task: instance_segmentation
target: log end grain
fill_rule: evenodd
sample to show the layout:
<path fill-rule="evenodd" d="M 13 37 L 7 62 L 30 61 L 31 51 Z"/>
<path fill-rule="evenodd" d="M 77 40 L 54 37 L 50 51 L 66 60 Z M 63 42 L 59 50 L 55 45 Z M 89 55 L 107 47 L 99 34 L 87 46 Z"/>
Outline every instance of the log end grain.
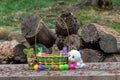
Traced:
<path fill-rule="evenodd" d="M 106 53 L 116 53 L 117 51 L 117 41 L 115 37 L 109 34 L 104 34 L 106 35 L 102 35 L 100 40 L 99 43 L 101 49 Z"/>
<path fill-rule="evenodd" d="M 81 36 L 83 40 L 87 43 L 94 43 L 99 40 L 99 35 L 98 31 L 94 25 L 92 24 L 87 24 L 87 26 L 86 24 L 82 30 L 81 35 Z"/>

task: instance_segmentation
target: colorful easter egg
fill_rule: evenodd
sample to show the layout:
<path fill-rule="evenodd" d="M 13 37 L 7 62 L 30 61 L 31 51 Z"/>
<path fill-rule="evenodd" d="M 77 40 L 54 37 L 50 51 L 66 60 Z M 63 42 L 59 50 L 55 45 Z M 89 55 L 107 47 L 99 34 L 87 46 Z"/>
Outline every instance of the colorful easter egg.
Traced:
<path fill-rule="evenodd" d="M 33 69 L 34 67 L 34 70 L 38 70 L 38 65 L 36 65 L 38 64 L 34 65 Z"/>
<path fill-rule="evenodd" d="M 75 69 L 75 64 L 69 64 L 69 69 L 71 70 Z"/>
<path fill-rule="evenodd" d="M 43 58 L 44 57 L 48 55 L 44 52 L 45 53 L 42 53 Z"/>
<path fill-rule="evenodd" d="M 52 65 L 52 69 L 55 70 L 59 70 L 59 66 L 57 65 Z"/>
<path fill-rule="evenodd" d="M 68 64 L 65 64 L 64 67 L 65 70 L 68 70 L 69 68 Z"/>
<path fill-rule="evenodd" d="M 41 70 L 39 71 L 43 70 L 43 66 L 42 65 L 38 65 L 38 70 Z"/>
<path fill-rule="evenodd" d="M 42 55 L 43 54 L 39 52 L 35 55 L 38 57 L 41 57 Z"/>
<path fill-rule="evenodd" d="M 59 65 L 59 70 L 64 70 L 64 68 L 65 70 L 64 65 Z"/>

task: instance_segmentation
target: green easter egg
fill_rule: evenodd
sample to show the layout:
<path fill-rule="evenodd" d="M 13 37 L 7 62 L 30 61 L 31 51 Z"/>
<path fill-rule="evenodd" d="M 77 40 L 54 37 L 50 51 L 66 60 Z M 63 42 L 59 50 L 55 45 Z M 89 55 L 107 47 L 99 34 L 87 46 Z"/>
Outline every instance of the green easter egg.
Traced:
<path fill-rule="evenodd" d="M 64 67 L 65 70 L 68 70 L 69 68 L 68 64 L 65 64 Z"/>
<path fill-rule="evenodd" d="M 65 69 L 64 65 L 59 65 L 59 70 L 64 70 Z"/>

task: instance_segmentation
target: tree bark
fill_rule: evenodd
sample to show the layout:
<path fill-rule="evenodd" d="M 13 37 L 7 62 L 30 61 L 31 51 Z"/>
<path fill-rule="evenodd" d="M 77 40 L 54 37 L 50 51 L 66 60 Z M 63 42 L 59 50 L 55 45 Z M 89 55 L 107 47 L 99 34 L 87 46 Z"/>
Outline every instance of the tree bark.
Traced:
<path fill-rule="evenodd" d="M 106 62 L 120 62 L 120 54 L 114 54 L 106 56 L 105 60 L 103 61 Z"/>
<path fill-rule="evenodd" d="M 21 44 L 20 44 L 15 40 L 11 40 L 13 41 L 1 41 L 0 44 L 0 64 L 5 64 L 14 63 L 18 62 L 16 63 L 26 63 L 26 57 L 24 53 L 23 54 L 23 49 L 26 48 L 26 47 Z"/>
<path fill-rule="evenodd" d="M 97 46 L 101 48 L 100 49 L 106 53 L 116 53 L 117 51 L 117 41 L 119 41 L 120 35 L 115 31 L 109 28 L 107 28 L 103 26 L 97 25 L 99 24 L 92 23 L 87 25 L 83 28 L 83 29 L 81 33 L 82 38 L 85 43 L 95 44 L 99 45 Z"/>
<path fill-rule="evenodd" d="M 116 53 L 117 51 L 117 41 L 115 37 L 109 34 L 104 34 L 106 35 L 102 35 L 99 42 L 100 48 L 106 53 Z"/>
<path fill-rule="evenodd" d="M 61 36 L 59 35 L 56 40 L 55 44 L 58 46 L 59 50 L 62 50 L 65 45 L 66 47 L 66 45 L 65 41 L 66 43 L 65 39 L 66 41 L 66 36 Z"/>
<path fill-rule="evenodd" d="M 23 35 L 26 39 L 30 45 L 34 45 L 35 43 L 35 37 L 36 39 L 36 43 L 39 43 L 44 45 L 48 48 L 52 46 L 54 43 L 56 39 L 56 36 L 55 35 L 47 26 L 41 19 L 40 17 L 32 15 L 31 15 L 27 17 L 22 21 L 21 26 L 21 28 Z"/>
<path fill-rule="evenodd" d="M 104 60 L 105 56 L 103 55 L 104 54 L 99 51 L 91 49 L 84 49 L 82 50 L 81 51 L 81 56 L 83 60 L 83 62 L 102 62 Z"/>
<path fill-rule="evenodd" d="M 22 63 L 26 64 L 27 62 L 27 56 L 24 54 L 23 49 L 27 48 L 23 45 L 21 44 L 19 44 L 15 46 L 13 50 L 14 58 L 13 64 L 24 64 Z"/>
<path fill-rule="evenodd" d="M 55 26 L 56 24 L 55 28 L 57 36 L 61 35 L 64 36 L 68 36 L 68 34 L 69 32 L 69 36 L 71 34 L 77 34 L 78 30 L 80 26 L 80 25 L 76 18 L 72 13 L 66 13 L 68 12 L 61 14 L 59 18 L 58 16 L 58 19 L 56 21 Z"/>
<path fill-rule="evenodd" d="M 97 42 L 100 38 L 99 33 L 102 32 L 98 29 L 97 28 L 96 26 L 92 24 L 87 24 L 89 25 L 84 25 L 86 26 L 82 29 L 81 36 L 85 43 L 93 43 Z"/>
<path fill-rule="evenodd" d="M 66 41 L 65 39 L 66 42 L 65 42 L 69 49 L 70 50 L 76 49 L 77 50 L 81 49 L 83 47 L 83 43 L 82 42 L 81 37 L 75 34 L 73 34 L 71 35 L 66 37 Z"/>
<path fill-rule="evenodd" d="M 61 51 L 65 45 L 66 47 L 67 45 L 68 51 L 69 51 L 73 49 L 74 49 L 78 50 L 82 48 L 83 46 L 82 42 L 81 37 L 75 34 L 71 34 L 73 35 L 65 36 L 58 36 L 56 40 L 56 41 L 55 45 L 56 43 L 58 47 Z"/>

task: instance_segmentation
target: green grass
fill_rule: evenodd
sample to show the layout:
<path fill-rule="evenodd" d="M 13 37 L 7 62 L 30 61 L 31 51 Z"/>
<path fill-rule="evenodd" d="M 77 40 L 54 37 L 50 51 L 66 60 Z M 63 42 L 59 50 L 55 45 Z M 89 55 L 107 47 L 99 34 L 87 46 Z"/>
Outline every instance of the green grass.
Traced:
<path fill-rule="evenodd" d="M 89 11 L 80 11 L 82 12 L 78 14 L 75 16 L 79 16 L 77 17 L 81 24 L 82 25 L 83 25 L 94 22 L 94 23 L 98 23 L 96 22 L 102 19 L 101 18 L 99 15 L 94 14 Z"/>
<path fill-rule="evenodd" d="M 101 21 L 101 16 L 98 15 L 94 13 L 91 13 L 90 10 L 87 9 L 87 7 L 81 6 L 72 6 L 68 4 L 70 4 L 74 2 L 81 1 L 79 0 L 0 0 L 0 27 L 7 29 L 11 31 L 15 31 L 20 29 L 21 23 L 21 22 L 25 17 L 26 16 L 33 14 L 43 17 L 46 16 L 50 14 L 54 14 L 58 15 L 63 11 L 68 11 L 72 12 L 76 15 L 78 20 L 79 20 L 82 25 L 93 22 L 99 22 L 100 19 Z M 54 24 L 56 17 L 51 17 L 49 18 L 45 18 L 43 19 L 44 21 L 48 26 L 48 27 L 53 28 L 56 26 Z M 120 27 L 119 24 L 120 23 L 113 23 L 115 24 L 111 24 L 110 27 L 112 27 L 117 30 L 119 33 L 120 29 L 118 27 Z M 120 8 L 120 0 L 113 0 L 113 3 L 115 7 Z M 54 5 L 59 1 L 63 1 L 68 5 L 55 6 Z M 119 26 L 116 28 L 113 27 L 117 26 Z"/>
<path fill-rule="evenodd" d="M 120 0 L 111 0 L 113 1 L 113 5 L 116 7 L 120 8 Z"/>
<path fill-rule="evenodd" d="M 8 28 L 9 29 L 13 31 L 19 29 L 20 29 L 20 24 L 24 17 L 29 15 L 34 14 L 38 15 L 42 17 L 47 15 L 50 14 L 59 13 L 59 11 L 61 11 L 65 9 L 65 8 L 62 7 L 61 9 L 61 6 L 59 10 L 59 7 L 54 8 L 54 6 L 52 9 L 52 5 L 53 5 L 60 0 L 43 0 L 45 1 L 41 0 L 1 0 L 0 5 L 0 27 Z M 47 19 L 49 20 L 44 19 L 45 21 L 48 25 L 49 26 L 51 27 L 49 28 L 54 28 L 53 21 L 52 23 L 53 19 Z M 66 3 L 74 2 L 78 0 L 65 0 Z"/>
<path fill-rule="evenodd" d="M 109 27 L 114 29 L 115 30 L 120 33 L 120 23 L 113 23 L 109 25 Z"/>

